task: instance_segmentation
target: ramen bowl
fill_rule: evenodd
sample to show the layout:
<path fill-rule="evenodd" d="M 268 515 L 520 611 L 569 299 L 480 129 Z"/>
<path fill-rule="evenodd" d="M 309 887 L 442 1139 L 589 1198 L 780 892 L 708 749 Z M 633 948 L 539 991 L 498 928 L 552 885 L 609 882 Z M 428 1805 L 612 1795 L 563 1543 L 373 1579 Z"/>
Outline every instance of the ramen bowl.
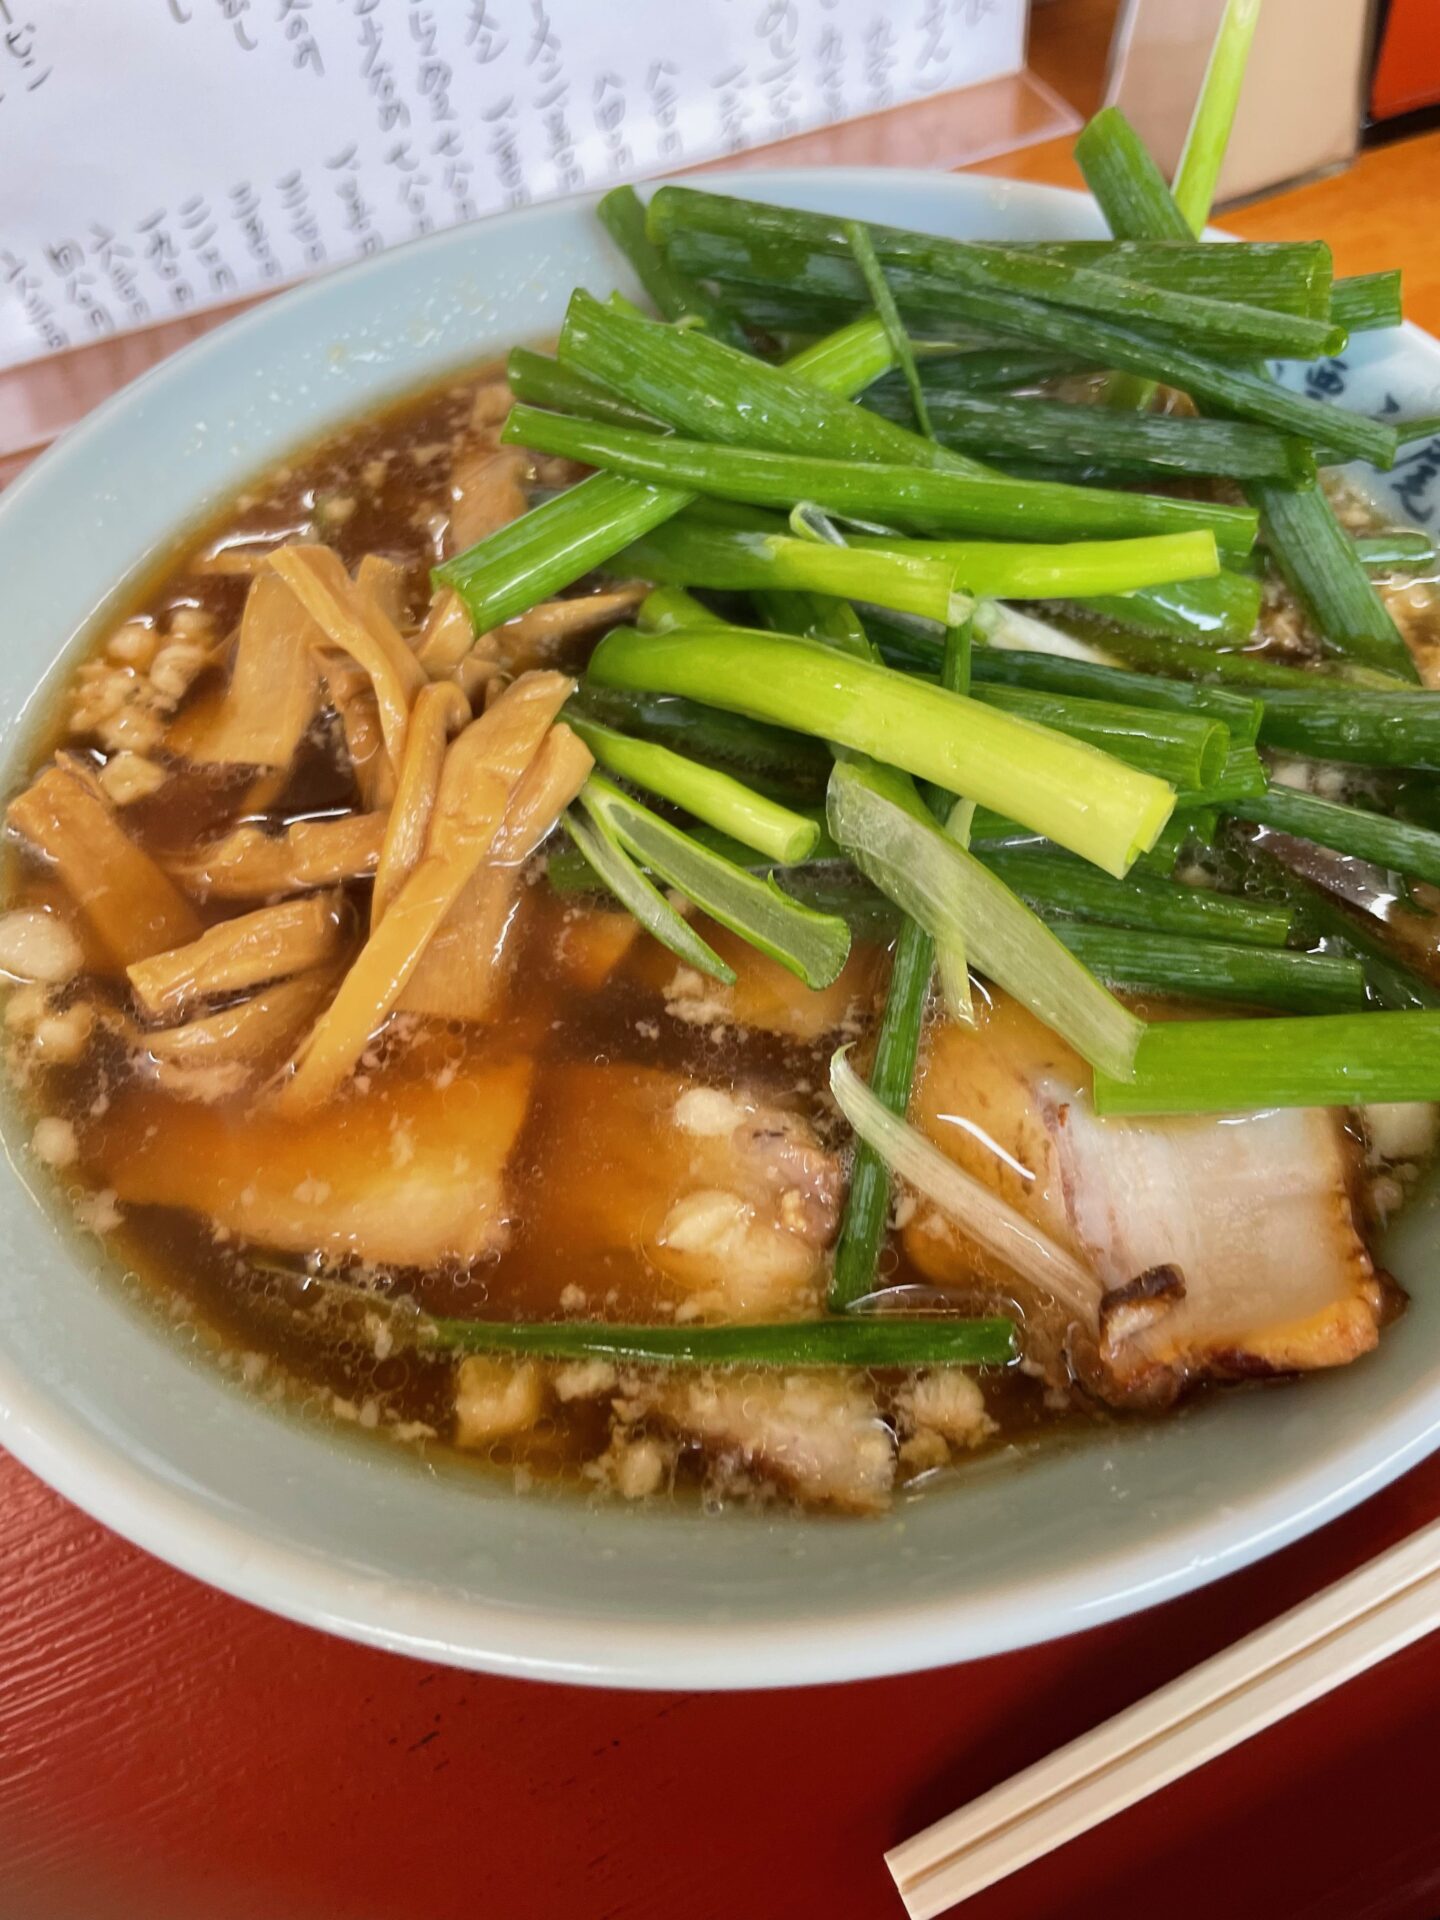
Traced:
<path fill-rule="evenodd" d="M 1114 1424 L 1085 1440 L 997 1454 L 881 1518 L 851 1522 L 762 1509 L 709 1517 L 696 1506 L 588 1501 L 577 1494 L 515 1495 L 508 1482 L 339 1431 L 254 1398 L 102 1266 L 33 1178 L 20 1115 L 10 1114 L 0 1195 L 0 1443 L 106 1525 L 190 1574 L 281 1614 L 365 1642 L 455 1664 L 540 1678 L 625 1686 L 739 1688 L 845 1680 L 975 1658 L 1094 1625 L 1224 1575 L 1335 1516 L 1419 1460 L 1440 1438 L 1440 1215 L 1423 1193 L 1392 1232 L 1383 1256 L 1412 1298 L 1406 1319 L 1362 1362 L 1280 1391 L 1215 1394 L 1167 1421 Z M 299 288 L 223 327 L 119 394 L 43 458 L 0 501 L 0 571 L 6 583 L 7 645 L 0 663 L 0 726 L 13 764 L 58 673 L 110 605 L 192 524 L 287 450 L 373 407 L 557 330 L 572 286 L 636 291 L 585 201 L 571 201 L 440 234 Z M 1088 237 L 1103 230 L 1088 199 L 1048 188 L 896 171 L 744 173 L 745 194 L 967 238 Z M 1440 409 L 1440 346 L 1408 327 L 1366 337 L 1326 370 L 1327 394 L 1370 411 L 1424 414 Z M 1431 444 L 1367 483 L 1390 516 L 1424 522 L 1440 515 L 1440 446 Z"/>

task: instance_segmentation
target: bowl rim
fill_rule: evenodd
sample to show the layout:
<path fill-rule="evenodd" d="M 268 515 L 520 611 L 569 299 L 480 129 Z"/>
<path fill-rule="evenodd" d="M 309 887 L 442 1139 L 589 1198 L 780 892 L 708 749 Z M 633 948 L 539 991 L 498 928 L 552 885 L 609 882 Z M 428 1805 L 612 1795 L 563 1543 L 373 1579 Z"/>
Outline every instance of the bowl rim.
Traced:
<path fill-rule="evenodd" d="M 90 1517 L 181 1571 L 280 1616 L 368 1645 L 501 1675 L 634 1688 L 767 1688 L 877 1677 L 994 1655 L 1104 1623 L 1237 1571 L 1347 1511 L 1440 1446 L 1440 1390 L 1414 1394 L 1367 1429 L 1361 1441 L 1262 1492 L 1163 1531 L 1155 1544 L 1117 1560 L 1098 1559 L 1063 1580 L 1013 1579 L 983 1596 L 857 1607 L 824 1619 L 674 1625 L 589 1618 L 581 1611 L 542 1617 L 438 1590 L 418 1576 L 408 1582 L 339 1566 L 328 1554 L 265 1538 L 103 1440 L 26 1372 L 0 1341 L 0 1441 L 15 1458 Z M 429 235 L 305 280 L 211 330 L 110 396 L 34 461 L 0 496 L 0 530 L 35 488 L 52 486 L 86 458 L 92 438 L 175 372 L 233 352 L 235 344 L 327 296 L 338 278 L 359 289 L 370 275 L 394 274 L 397 258 L 479 244 L 496 225 L 566 220 L 600 198 L 598 192 L 523 208 Z M 759 194 L 781 182 L 843 190 L 847 183 L 944 192 L 993 203 L 999 197 L 1071 206 L 1091 197 L 1071 189 L 914 169 L 853 167 L 717 171 L 702 178 Z M 1431 335 L 1407 321 L 1403 333 L 1440 353 Z M 22 737 L 33 691 L 13 721 Z"/>

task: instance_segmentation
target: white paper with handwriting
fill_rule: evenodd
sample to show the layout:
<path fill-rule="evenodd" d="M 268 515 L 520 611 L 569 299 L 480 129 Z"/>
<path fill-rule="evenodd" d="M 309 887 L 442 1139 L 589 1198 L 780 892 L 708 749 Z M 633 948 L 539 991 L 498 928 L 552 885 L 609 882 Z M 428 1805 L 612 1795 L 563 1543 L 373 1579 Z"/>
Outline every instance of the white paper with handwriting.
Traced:
<path fill-rule="evenodd" d="M 224 301 L 488 212 L 672 169 L 1017 69 L 1023 58 L 1025 0 L 0 0 L 0 366 Z"/>

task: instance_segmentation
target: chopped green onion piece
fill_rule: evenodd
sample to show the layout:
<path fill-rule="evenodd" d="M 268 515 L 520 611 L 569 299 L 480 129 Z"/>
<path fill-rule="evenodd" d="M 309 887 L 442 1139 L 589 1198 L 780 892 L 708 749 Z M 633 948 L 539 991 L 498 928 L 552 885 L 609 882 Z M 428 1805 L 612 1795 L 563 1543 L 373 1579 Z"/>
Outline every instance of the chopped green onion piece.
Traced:
<path fill-rule="evenodd" d="M 612 474 L 595 473 L 432 570 L 435 583 L 451 587 L 461 596 L 477 632 L 486 632 L 512 618 L 611 558 L 618 550 L 675 515 L 691 496 L 675 489 L 645 487 Z"/>
<path fill-rule="evenodd" d="M 1172 790 L 1163 783 L 1081 743 L 989 709 L 976 701 L 797 637 L 708 627 L 687 632 L 645 635 L 621 627 L 604 636 L 591 660 L 590 675 L 603 685 L 679 693 L 830 740 L 896 765 L 951 792 L 1004 812 L 1109 871 L 1120 875 L 1155 839 L 1174 805 Z"/>
<path fill-rule="evenodd" d="M 1396 269 L 1336 279 L 1332 284 L 1330 314 L 1332 321 L 1350 334 L 1401 325 L 1403 317 L 1401 298 L 1401 275 Z M 1406 423 L 1395 423 L 1403 443 L 1406 436 Z"/>
<path fill-rule="evenodd" d="M 963 302 L 972 295 L 1002 299 L 1019 295 L 1099 317 L 1141 322 L 1158 337 L 1178 335 L 1209 352 L 1284 354 L 1306 357 L 1337 349 L 1345 337 L 1324 318 L 1127 278 L 1127 257 L 1112 249 L 1104 270 L 1054 246 L 1029 247 L 977 241 L 958 242 L 887 227 L 870 227 L 869 234 L 902 312 L 918 291 L 927 317 L 938 309 L 943 318 L 967 318 Z M 745 226 L 752 259 L 765 258 L 765 238 L 778 236 L 785 246 L 768 251 L 769 279 L 823 279 L 840 292 L 870 289 L 853 256 L 848 223 L 816 214 L 745 201 L 734 203 Z M 652 204 L 651 231 L 669 233 L 668 215 L 678 202 L 664 196 L 695 195 L 695 189 L 668 188 L 657 193 Z M 828 251 L 848 254 L 839 272 L 826 270 L 819 256 Z M 926 332 L 921 314 L 911 324 Z"/>
<path fill-rule="evenodd" d="M 1049 848 L 988 848 L 978 855 L 999 880 L 1048 919 L 1057 913 L 1152 933 L 1169 933 L 1251 946 L 1282 948 L 1290 935 L 1294 917 L 1290 907 L 1231 896 L 1203 886 L 1188 886 L 1144 872 L 1133 872 L 1118 881 Z"/>
<path fill-rule="evenodd" d="M 647 484 L 670 485 L 785 512 L 799 500 L 845 516 L 873 516 L 891 525 L 1018 539 L 1045 538 L 1065 540 L 1209 531 L 1226 554 L 1245 554 L 1253 544 L 1258 517 L 1248 509 L 1130 492 L 868 462 L 834 460 L 636 432 L 516 405 L 503 428 L 502 441 L 607 469 Z"/>
<path fill-rule="evenodd" d="M 928 405 L 934 433 L 943 445 L 1004 462 L 1033 462 L 1121 478 L 1222 476 L 1239 480 L 1264 479 L 1304 486 L 1315 480 L 1316 462 L 1305 443 L 1254 423 L 1114 410 L 1110 407 L 1036 398 L 983 399 L 967 394 L 928 391 Z M 886 380 L 865 393 L 862 404 L 895 420 L 909 401 Z"/>
<path fill-rule="evenodd" d="M 885 1109 L 898 1114 L 908 1105 L 935 956 L 934 940 L 912 917 L 903 919 L 895 946 L 885 1010 L 880 1023 L 871 1074 L 872 1097 Z M 890 1171 L 882 1157 L 862 1147 L 856 1154 L 827 1297 L 831 1311 L 844 1311 L 874 1291 L 877 1256 L 889 1211 Z"/>
<path fill-rule="evenodd" d="M 560 359 L 596 376 L 681 433 L 724 444 L 768 448 L 788 454 L 801 447 L 818 457 L 885 461 L 975 473 L 990 471 L 900 426 L 817 387 L 814 362 L 803 355 L 784 369 L 740 358 L 694 330 L 679 331 L 617 313 L 578 289 L 571 298 L 560 340 Z M 881 323 L 874 321 L 853 331 L 854 347 L 844 357 L 844 371 L 855 376 L 875 368 L 874 337 L 885 343 L 885 366 L 894 363 Z"/>
<path fill-rule="evenodd" d="M 677 587 L 658 587 L 651 590 L 636 612 L 635 623 L 642 631 L 665 631 L 678 626 L 691 627 L 707 624 L 725 625 L 725 621 L 684 590 Z"/>
<path fill-rule="evenodd" d="M 1340 655 L 1417 681 L 1419 676 L 1404 639 L 1384 603 L 1371 584 L 1363 564 L 1322 488 L 1301 492 L 1257 482 L 1249 490 L 1261 513 L 1267 546 L 1280 573 L 1309 614 L 1322 645 Z"/>
<path fill-rule="evenodd" d="M 1141 634 L 1173 635 L 1180 638 L 1249 639 L 1258 619 L 1262 590 L 1259 579 L 1226 569 L 1212 578 L 1183 581 L 1122 595 L 1091 595 L 1072 609 L 1082 619 Z"/>
<path fill-rule="evenodd" d="M 1378 813 L 1328 800 L 1276 783 L 1259 796 L 1233 801 L 1226 809 L 1238 817 L 1295 836 L 1343 854 L 1367 861 L 1435 885 L 1440 885 L 1440 834 Z"/>
<path fill-rule="evenodd" d="M 1429 1010 L 1228 1021 L 1165 1022 L 1147 1028 L 1129 1081 L 1098 1071 L 1095 1084 L 1096 1109 L 1101 1115 L 1236 1112 L 1275 1107 L 1338 1106 L 1440 1099 L 1440 1013 Z"/>
<path fill-rule="evenodd" d="M 917 427 L 926 437 L 931 437 L 931 428 L 912 347 L 866 226 L 858 221 L 844 222 L 846 238 L 864 279 L 868 292 L 888 336 L 893 351 L 908 388 Z"/>
<path fill-rule="evenodd" d="M 573 843 L 603 885 L 623 904 L 647 931 L 689 965 L 727 985 L 735 983 L 735 971 L 709 947 L 636 866 L 601 812 L 588 807 L 593 826 L 580 819 L 572 809 L 563 816 L 563 825 Z"/>
<path fill-rule="evenodd" d="M 965 1171 L 877 1096 L 873 1081 L 868 1088 L 849 1064 L 845 1047 L 832 1056 L 829 1085 L 838 1107 L 876 1163 L 884 1168 L 887 1186 L 891 1169 L 963 1227 L 969 1237 L 1039 1288 L 1044 1296 L 1060 1300 L 1090 1321 L 1098 1305 L 1098 1282 L 1076 1258 L 996 1192 Z"/>
<path fill-rule="evenodd" d="M 837 547 L 789 537 L 706 526 L 683 520 L 671 520 L 630 545 L 614 562 L 616 569 L 661 583 L 733 591 L 792 589 L 864 601 L 946 623 L 965 616 L 969 605 L 954 592 L 954 566 L 944 551 L 871 550 L 855 545 Z M 1213 555 L 1213 536 L 1175 536 L 1208 540 Z"/>
<path fill-rule="evenodd" d="M 1018 1353 L 1014 1323 L 1006 1318 L 919 1317 L 877 1310 L 844 1318 L 729 1325 L 637 1325 L 569 1320 L 548 1323 L 488 1321 L 420 1315 L 417 1331 L 433 1345 L 454 1351 L 519 1353 L 555 1361 L 603 1357 L 639 1364 L 803 1369 L 813 1367 L 904 1369 L 946 1366 L 1008 1366 Z"/>
<path fill-rule="evenodd" d="M 1315 674 L 1298 671 L 1284 684 L 1255 683 L 1264 704 L 1260 743 L 1305 756 L 1376 766 L 1390 766 L 1440 772 L 1440 693 L 1404 688 L 1393 693 L 1325 682 Z M 1270 680 L 1285 671 L 1282 667 L 1256 663 Z"/>
<path fill-rule="evenodd" d="M 1154 676 L 1043 653 L 1029 652 L 997 644 L 975 650 L 972 676 L 981 684 L 1039 688 L 1055 693 L 1111 700 L 1126 705 L 1204 714 L 1223 723 L 1235 745 L 1253 744 L 1258 736 L 1263 709 L 1260 699 L 1197 683 L 1162 680 Z"/>
<path fill-rule="evenodd" d="M 1103 699 L 1047 691 L 1039 687 L 982 683 L 973 695 L 987 705 L 1085 741 L 1184 790 L 1207 790 L 1224 777 L 1232 739 L 1224 723 L 1208 715 L 1129 706 Z"/>
<path fill-rule="evenodd" d="M 789 970 L 813 989 L 829 985 L 841 972 L 851 947 L 848 926 L 836 917 L 816 913 L 786 896 L 776 885 L 726 861 L 639 804 L 598 774 L 590 775 L 580 797 L 591 817 L 603 821 L 628 853 L 721 924 Z"/>
<path fill-rule="evenodd" d="M 507 380 L 516 401 L 535 408 L 550 409 L 616 425 L 658 432 L 661 426 L 599 382 L 573 368 L 562 366 L 555 358 L 524 347 L 514 347 L 507 358 Z"/>
<path fill-rule="evenodd" d="M 786 865 L 809 858 L 821 836 L 817 823 L 757 793 L 726 774 L 649 741 L 633 739 L 571 711 L 565 717 L 602 766 L 620 778 L 650 790 L 754 850 Z"/>
<path fill-rule="evenodd" d="M 1198 238 L 1207 224 L 1238 104 L 1248 57 L 1260 11 L 1260 0 L 1228 0 L 1212 49 L 1175 178 L 1174 197 L 1181 214 Z"/>
<path fill-rule="evenodd" d="M 944 560 L 951 567 L 957 588 L 977 596 L 1012 599 L 1087 598 L 1093 595 L 1124 595 L 1152 586 L 1216 576 L 1220 567 L 1213 531 L 1199 531 L 1099 542 L 1075 540 L 1058 544 L 942 540 L 918 541 L 857 535 L 851 543 L 856 549 Z"/>
<path fill-rule="evenodd" d="M 599 219 L 634 270 L 649 297 L 666 320 L 696 319 L 716 338 L 744 351 L 750 348 L 747 333 L 714 297 L 676 268 L 646 232 L 645 209 L 633 187 L 624 184 L 603 195 L 595 209 Z"/>
<path fill-rule="evenodd" d="M 1130 1071 L 1144 1024 L 1113 998 L 1042 922 L 987 867 L 934 826 L 898 803 L 881 771 L 842 760 L 831 774 L 827 810 L 830 833 L 872 880 L 935 938 L 956 934 L 964 941 L 971 963 L 1028 1008 L 1092 1063 L 1122 1078 Z"/>
<path fill-rule="evenodd" d="M 1046 922 L 1069 949 L 1103 982 L 1128 991 L 1183 996 L 1303 1012 L 1323 1012 L 1365 1005 L 1365 978 L 1359 964 L 1343 957 L 1228 944 L 1213 940 L 1054 920 Z"/>
<path fill-rule="evenodd" d="M 684 750 L 692 757 L 717 766 L 774 795 L 813 798 L 823 795 L 832 758 L 819 742 L 789 730 L 772 727 L 713 706 L 703 706 L 683 698 L 601 687 L 587 678 L 570 704 L 587 717 L 618 730 Z"/>

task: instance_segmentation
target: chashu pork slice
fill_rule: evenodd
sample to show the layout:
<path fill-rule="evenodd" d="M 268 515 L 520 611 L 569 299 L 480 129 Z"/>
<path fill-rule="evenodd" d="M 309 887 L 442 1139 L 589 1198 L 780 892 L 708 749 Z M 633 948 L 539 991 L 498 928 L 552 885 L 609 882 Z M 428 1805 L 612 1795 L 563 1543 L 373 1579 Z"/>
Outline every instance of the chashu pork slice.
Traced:
<path fill-rule="evenodd" d="M 470 1063 L 447 1078 L 421 1073 L 376 1073 L 366 1095 L 337 1097 L 305 1118 L 288 1121 L 263 1104 L 181 1109 L 149 1087 L 134 1082 L 117 1091 L 87 1146 L 121 1203 L 187 1208 L 255 1245 L 402 1266 L 467 1265 L 503 1249 L 510 1229 L 506 1200 L 505 1168 L 527 1111 L 532 1072 L 528 1059 Z"/>
<path fill-rule="evenodd" d="M 615 1317 L 640 1316 L 678 1304 L 707 1317 L 750 1320 L 801 1316 L 817 1309 L 826 1251 L 836 1231 L 842 1182 L 838 1161 L 824 1149 L 805 1119 L 742 1087 L 706 1086 L 679 1074 L 622 1062 L 560 1065 L 545 1073 L 537 1122 L 545 1137 L 539 1190 L 531 1198 L 524 1230 L 524 1261 L 597 1299 L 616 1289 Z"/>
<path fill-rule="evenodd" d="M 1377 1272 L 1361 1234 L 1354 1195 L 1359 1151 L 1340 1111 L 1305 1109 L 1174 1119 L 1098 1118 L 1090 1104 L 1088 1070 L 1073 1052 L 1017 1004 L 997 992 L 978 998 L 975 1028 L 944 1024 L 933 1031 L 911 1118 L 947 1155 L 993 1188 L 1096 1276 L 1096 1306 L 1085 1325 L 978 1256 L 959 1228 L 926 1203 L 917 1208 L 905 1230 L 906 1251 L 938 1285 L 1012 1290 L 1026 1310 L 1029 1345 L 1052 1364 L 1066 1353 L 1087 1384 L 1111 1401 L 1165 1402 L 1194 1379 L 1254 1376 L 1344 1364 L 1374 1347 L 1394 1286 Z"/>

